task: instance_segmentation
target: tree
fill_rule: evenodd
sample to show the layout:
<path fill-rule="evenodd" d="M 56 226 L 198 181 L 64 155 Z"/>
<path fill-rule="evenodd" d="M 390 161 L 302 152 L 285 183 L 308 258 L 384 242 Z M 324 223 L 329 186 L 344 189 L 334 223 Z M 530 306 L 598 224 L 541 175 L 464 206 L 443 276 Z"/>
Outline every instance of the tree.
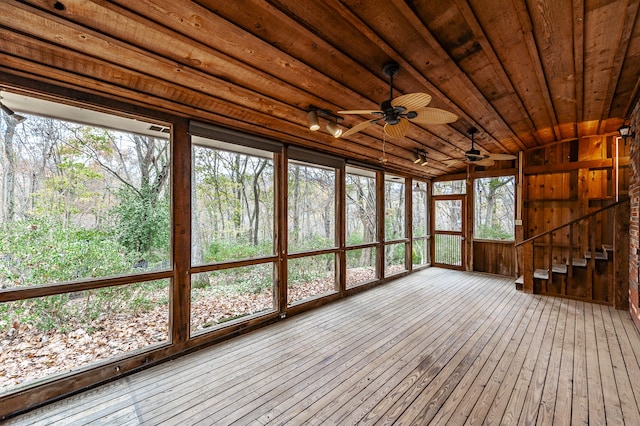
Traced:
<path fill-rule="evenodd" d="M 0 111 L 5 125 L 3 137 L 3 160 L 0 164 L 4 172 L 2 182 L 2 204 L 4 208 L 2 214 L 4 227 L 8 226 L 8 224 L 14 221 L 15 215 L 15 194 L 16 162 L 17 160 L 14 147 L 14 140 L 16 128 L 19 122 L 14 115 L 10 116 L 3 110 Z"/>
<path fill-rule="evenodd" d="M 117 219 L 119 240 L 126 249 L 139 255 L 138 266 L 146 266 L 149 261 L 167 260 L 170 240 L 170 220 L 168 192 L 167 185 L 170 167 L 168 141 L 143 135 L 116 132 L 94 127 L 70 125 L 68 128 L 73 135 L 66 147 L 77 157 L 94 163 L 121 184 L 120 189 L 115 192 L 118 201 L 112 210 Z"/>
<path fill-rule="evenodd" d="M 478 179 L 475 180 L 475 219 L 476 224 L 475 231 L 476 238 L 501 239 L 513 238 L 514 216 L 513 206 L 514 202 L 514 176 L 505 176 L 503 177 L 497 177 Z"/>

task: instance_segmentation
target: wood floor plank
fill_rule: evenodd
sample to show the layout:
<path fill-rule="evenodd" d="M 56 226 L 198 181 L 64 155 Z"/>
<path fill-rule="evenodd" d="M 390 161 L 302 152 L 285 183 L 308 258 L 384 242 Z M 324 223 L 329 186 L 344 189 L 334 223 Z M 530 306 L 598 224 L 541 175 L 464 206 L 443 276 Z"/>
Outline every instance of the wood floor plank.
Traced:
<path fill-rule="evenodd" d="M 565 311 L 566 323 L 564 329 L 564 334 L 559 352 L 560 360 L 558 368 L 559 374 L 557 384 L 556 394 L 553 396 L 554 408 L 552 415 L 553 425 L 570 425 L 572 418 L 572 406 L 574 367 L 575 333 L 576 325 L 576 301 L 570 300 L 565 301 Z M 542 403 L 545 404 L 544 397 Z"/>
<path fill-rule="evenodd" d="M 625 327 L 625 323 L 629 324 L 629 321 L 624 321 L 620 315 L 624 313 L 627 318 L 629 313 L 617 310 L 610 311 L 613 324 L 613 328 L 617 334 L 625 367 L 624 369 L 627 374 L 633 390 L 633 395 L 637 405 L 640 410 L 640 363 L 634 351 L 634 347 L 640 347 L 640 334 L 634 329 L 629 330 Z"/>
<path fill-rule="evenodd" d="M 589 425 L 589 410 L 587 370 L 586 351 L 585 322 L 585 306 L 584 302 L 576 302 L 576 319 L 573 355 L 574 362 L 573 369 L 573 382 L 572 397 L 571 420 L 572 425 Z"/>
<path fill-rule="evenodd" d="M 507 352 L 510 356 L 502 357 L 490 376 L 487 384 L 480 389 L 480 393 L 475 400 L 471 398 L 467 400 L 464 410 L 456 414 L 453 420 L 459 424 L 479 424 L 485 422 L 485 419 L 495 424 L 500 423 L 513 395 L 513 390 L 517 383 L 526 360 L 534 364 L 539 346 L 536 342 L 542 340 L 545 325 L 553 304 L 553 299 L 530 296 L 530 300 L 534 300 L 538 302 L 536 313 L 529 318 L 529 322 L 518 331 L 519 339 L 515 352 Z M 518 418 L 516 417 L 511 424 L 517 422 Z M 508 415 L 513 415 L 510 410 Z"/>
<path fill-rule="evenodd" d="M 538 361 L 542 356 L 545 338 L 548 338 L 548 330 L 551 325 L 556 325 L 558 301 L 554 298 L 543 313 L 536 327 L 535 335 L 527 352 L 524 356 L 524 361 L 518 373 L 518 377 L 513 388 L 508 402 L 504 411 L 502 423 L 512 425 L 517 424 L 521 418 L 522 413 L 527 400 L 527 396 Z M 467 424 L 476 424 L 483 422 L 484 418 L 472 412 Z"/>
<path fill-rule="evenodd" d="M 622 353 L 620 341 L 622 338 L 626 338 L 626 334 L 619 335 L 613 326 L 613 322 L 611 318 L 611 308 L 604 306 L 600 306 L 601 313 L 609 350 L 610 357 L 613 370 L 616 387 L 619 397 L 622 413 L 622 419 L 625 424 L 629 424 L 640 425 L 640 415 L 630 380 L 631 372 L 627 370 Z M 633 370 L 631 365 L 629 370 Z"/>
<path fill-rule="evenodd" d="M 601 379 L 598 351 L 598 344 L 595 330 L 594 313 L 594 305 L 589 304 L 585 304 L 585 320 L 586 352 L 586 365 L 587 379 L 589 424 L 606 424 L 605 416 L 603 391 Z"/>
<path fill-rule="evenodd" d="M 362 410 L 362 401 L 366 400 L 372 391 L 379 383 L 390 384 L 389 378 L 382 378 L 387 371 L 397 372 L 399 367 L 392 367 L 397 363 L 411 363 L 411 359 L 432 347 L 436 346 L 446 331 L 445 325 L 455 311 L 464 307 L 464 302 L 458 297 L 454 297 L 456 303 L 446 305 L 446 310 L 439 309 L 444 314 L 424 322 L 424 326 L 420 333 L 410 339 L 405 350 L 395 353 L 390 357 L 372 359 L 360 372 L 356 372 L 339 388 L 337 393 L 332 390 L 322 397 L 320 403 L 315 403 L 294 418 L 294 423 L 313 422 L 312 417 L 319 417 L 331 422 L 337 422 L 335 416 L 340 414 L 342 407 L 352 407 L 356 404 L 352 400 L 357 400 L 359 405 L 357 410 Z M 278 419 L 277 424 L 281 424 L 282 419 Z M 350 409 L 348 413 L 353 414 L 354 410 Z M 393 376 L 398 378 L 398 373 Z M 332 417 L 327 417 L 330 413 Z"/>
<path fill-rule="evenodd" d="M 296 396 L 304 396 L 303 400 L 296 397 L 288 398 L 285 403 L 273 408 L 273 412 L 257 419 L 257 421 L 270 421 L 274 424 L 285 424 L 301 413 L 291 409 L 295 404 L 304 408 L 304 418 L 296 418 L 296 422 L 309 422 L 312 417 L 317 416 L 324 418 L 344 404 L 353 397 L 353 391 L 361 391 L 377 380 L 376 374 L 383 374 L 389 371 L 394 371 L 389 364 L 408 359 L 416 351 L 420 353 L 443 332 L 452 311 L 464 308 L 464 302 L 454 292 L 449 299 L 442 299 L 441 302 L 449 307 L 449 311 L 444 311 L 437 306 L 432 306 L 429 311 L 425 311 L 428 321 L 423 321 L 420 328 L 415 329 L 397 348 L 391 348 L 383 354 L 377 354 L 371 359 L 362 358 L 347 375 L 334 377 L 320 388 L 310 387 L 304 392 L 299 392 Z M 469 291 L 479 290 L 471 287 Z M 430 338 L 423 338 L 424 334 Z"/>
<path fill-rule="evenodd" d="M 222 421 L 226 423 L 230 423 L 236 420 L 238 416 L 244 416 L 248 410 L 254 416 L 261 411 L 260 407 L 268 403 L 269 407 L 277 407 L 281 393 L 286 391 L 286 387 L 291 385 L 295 386 L 299 382 L 291 379 L 285 381 L 278 379 L 278 386 L 274 386 L 267 394 L 263 394 L 260 399 L 242 400 L 235 401 L 234 407 L 241 407 L 234 410 L 226 410 L 220 413 L 226 416 Z M 409 306 L 409 299 L 403 303 L 397 303 L 393 305 L 387 305 L 385 315 L 380 317 L 381 325 L 374 327 L 374 331 L 379 334 L 388 337 L 390 333 L 386 330 L 391 323 L 393 318 L 403 317 L 401 312 Z M 358 324 L 355 322 L 354 337 L 351 337 L 347 334 L 343 334 L 342 339 L 348 339 L 350 348 L 354 343 L 354 339 L 362 333 L 363 324 Z M 316 353 L 319 360 L 323 360 L 325 356 L 333 356 L 331 347 L 325 346 L 324 348 L 328 355 L 320 353 Z M 416 320 L 415 313 L 409 310 L 406 316 L 413 322 L 420 323 Z M 402 324 L 398 324 L 397 329 L 397 333 L 401 334 L 407 332 L 407 328 Z M 418 303 L 413 304 L 415 311 L 425 311 L 424 304 Z M 381 338 L 378 336 L 371 336 L 365 341 L 380 343 Z M 455 287 L 447 290 L 453 298 L 460 289 Z M 335 362 L 341 362 L 346 360 L 343 356 L 333 357 Z M 361 349 L 354 350 L 355 355 L 362 355 L 363 353 Z M 277 414 L 275 408 L 273 413 L 268 413 L 269 416 Z M 309 374 L 313 374 L 313 370 L 309 370 Z M 298 377 L 294 373 L 292 377 Z M 432 302 L 425 301 L 427 304 Z M 413 300 L 416 301 L 414 296 Z"/>
<path fill-rule="evenodd" d="M 549 371 L 550 361 L 553 350 L 553 343 L 556 337 L 558 326 L 561 321 L 559 313 L 562 301 L 556 301 L 555 308 L 546 330 L 532 375 L 529 387 L 518 423 L 520 425 L 526 425 L 535 424 L 541 407 L 541 400 L 547 377 L 547 373 L 553 373 L 558 370 Z M 550 377 L 550 381 L 555 379 L 555 377 Z"/>
<path fill-rule="evenodd" d="M 360 368 L 370 365 L 372 359 L 379 363 L 392 349 L 400 347 L 406 349 L 401 343 L 410 336 L 416 334 L 416 329 L 410 324 L 418 324 L 431 314 L 415 304 L 415 309 L 407 311 L 409 321 L 399 321 L 390 329 L 378 328 L 375 335 L 367 336 L 359 347 L 350 343 L 348 354 L 327 344 L 326 349 L 332 353 L 332 361 L 328 363 L 326 357 L 321 358 L 321 363 L 315 364 L 310 368 L 316 372 L 309 371 L 305 376 L 305 381 L 287 380 L 286 386 L 280 386 L 263 395 L 259 399 L 250 401 L 242 406 L 242 410 L 236 410 L 231 414 L 219 420 L 226 424 L 243 424 L 254 420 L 258 422 L 268 421 L 295 405 L 295 401 L 311 393 L 320 393 L 323 385 L 327 383 L 327 377 L 324 372 L 327 367 L 331 368 L 336 377 L 348 376 Z M 418 330 L 419 334 L 425 330 Z M 333 356 L 334 351 L 337 355 Z"/>
<path fill-rule="evenodd" d="M 601 306 L 594 304 L 593 311 L 594 325 L 597 343 L 599 369 L 602 386 L 606 421 L 608 425 L 620 425 L 624 424 L 621 401 L 615 379 L 614 368 L 612 363 L 611 354 L 604 324 L 604 320 Z"/>
<path fill-rule="evenodd" d="M 469 324 L 464 327 L 453 327 L 448 339 L 432 351 L 421 356 L 416 365 L 406 376 L 399 376 L 403 380 L 387 393 L 383 399 L 375 397 L 376 405 L 360 420 L 360 424 L 387 424 L 394 421 L 396 416 L 404 408 L 400 408 L 403 402 L 410 405 L 413 400 L 415 391 L 421 387 L 415 388 L 416 383 L 423 384 L 429 383 L 466 342 L 483 326 L 485 314 L 479 309 L 469 311 Z M 484 304 L 485 312 L 492 312 L 496 306 L 496 302 L 490 305 Z"/>
<path fill-rule="evenodd" d="M 7 425 L 50 424 L 139 425 L 251 424 L 286 425 L 368 424 L 555 424 L 640 424 L 640 336 L 627 313 L 587 303 L 517 292 L 508 278 L 428 267 L 424 270 L 152 368 L 8 420 Z"/>
<path fill-rule="evenodd" d="M 431 424 L 436 416 L 448 399 L 455 399 L 454 390 L 465 393 L 468 388 L 468 383 L 472 382 L 485 364 L 491 352 L 506 346 L 526 309 L 525 305 L 521 303 L 514 303 L 515 293 L 513 298 L 505 299 L 506 305 L 499 306 L 500 314 L 491 319 L 492 323 L 489 329 L 481 335 L 477 342 L 469 341 L 466 346 L 467 351 L 458 364 L 453 360 L 447 364 L 429 386 L 429 389 L 425 388 L 410 406 L 397 419 L 396 424 Z M 462 356 L 462 350 L 458 353 Z M 512 332 L 508 332 L 511 327 Z M 470 377 L 466 381 L 465 377 Z"/>
<path fill-rule="evenodd" d="M 551 346 L 551 351 L 545 374 L 543 391 L 541 395 L 537 417 L 536 419 L 539 424 L 552 424 L 554 420 L 555 405 L 558 394 L 561 370 L 560 369 L 563 353 L 564 342 L 566 337 L 566 323 L 568 319 L 568 312 L 569 300 L 561 300 L 559 316 Z M 572 389 L 569 388 L 569 394 Z"/>
<path fill-rule="evenodd" d="M 461 390 L 466 388 L 467 390 L 463 396 L 460 390 L 450 398 L 446 402 L 433 420 L 433 424 L 444 424 L 448 422 L 455 424 L 465 424 L 476 404 L 481 401 L 486 407 L 482 415 L 483 419 L 491 406 L 509 368 L 513 364 L 515 369 L 518 362 L 523 360 L 525 352 L 520 351 L 521 356 L 517 355 L 518 349 L 522 344 L 525 336 L 531 336 L 535 328 L 533 321 L 537 322 L 537 318 L 541 315 L 544 305 L 540 298 L 533 298 L 523 294 L 518 302 L 527 310 L 518 323 L 510 324 L 509 328 L 511 335 L 508 339 L 507 345 L 503 348 L 499 345 L 495 348 L 486 364 L 482 366 L 481 370 L 472 383 L 468 387 L 464 381 L 460 383 Z M 497 418 L 486 417 L 490 423 L 497 424 L 503 415 L 501 411 Z M 530 328 L 530 332 L 520 332 Z M 482 400 L 479 396 L 484 393 Z M 507 333 L 504 340 L 509 336 Z"/>

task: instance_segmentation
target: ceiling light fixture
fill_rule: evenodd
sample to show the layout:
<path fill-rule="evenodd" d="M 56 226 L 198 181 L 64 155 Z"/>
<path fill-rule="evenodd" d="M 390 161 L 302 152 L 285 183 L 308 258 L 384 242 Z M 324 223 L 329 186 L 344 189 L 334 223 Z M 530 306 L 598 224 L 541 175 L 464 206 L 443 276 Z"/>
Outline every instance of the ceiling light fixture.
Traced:
<path fill-rule="evenodd" d="M 341 136 L 343 132 L 342 128 L 335 122 L 331 121 L 327 123 L 326 128 L 329 133 L 335 138 L 339 138 Z"/>
<path fill-rule="evenodd" d="M 628 136 L 635 140 L 635 131 L 632 131 L 630 125 L 624 124 L 618 129 L 618 133 L 619 132 L 621 137 L 623 138 L 624 144 L 626 146 Z"/>
<path fill-rule="evenodd" d="M 413 160 L 414 164 L 419 164 L 422 166 L 424 166 L 428 164 L 427 154 L 426 150 L 422 149 L 416 149 L 413 154 Z"/>
<path fill-rule="evenodd" d="M 308 114 L 309 130 L 313 131 L 317 131 L 320 127 L 318 119 L 318 115 L 316 110 L 312 110 L 308 112 Z"/>
<path fill-rule="evenodd" d="M 328 120 L 326 127 L 327 131 L 335 138 L 339 138 L 343 134 L 343 129 L 339 126 L 338 122 L 344 118 L 328 110 L 316 107 L 317 106 L 310 105 L 307 115 L 310 130 L 315 131 L 320 128 L 319 117 L 322 117 Z"/>
<path fill-rule="evenodd" d="M 5 112 L 8 116 L 13 118 L 16 122 L 16 123 L 20 123 L 26 120 L 26 117 L 23 116 L 16 113 L 3 103 L 0 100 L 0 109 Z M 0 99 L 2 99 L 1 96 Z"/>

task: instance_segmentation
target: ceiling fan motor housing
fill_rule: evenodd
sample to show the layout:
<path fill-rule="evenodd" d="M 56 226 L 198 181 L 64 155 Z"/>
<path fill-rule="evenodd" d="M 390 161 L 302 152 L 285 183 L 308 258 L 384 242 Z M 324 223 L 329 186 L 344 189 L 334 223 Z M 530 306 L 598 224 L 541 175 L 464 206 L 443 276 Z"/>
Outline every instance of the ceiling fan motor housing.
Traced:
<path fill-rule="evenodd" d="M 485 156 L 481 154 L 479 150 L 475 149 L 474 149 L 467 151 L 465 154 L 469 161 L 479 161 L 485 159 Z"/>
<path fill-rule="evenodd" d="M 395 107 L 391 104 L 391 100 L 385 100 L 380 104 L 380 108 L 383 113 L 383 117 L 385 122 L 391 125 L 399 124 L 400 119 L 400 115 L 407 109 L 401 106 L 395 106 Z"/>

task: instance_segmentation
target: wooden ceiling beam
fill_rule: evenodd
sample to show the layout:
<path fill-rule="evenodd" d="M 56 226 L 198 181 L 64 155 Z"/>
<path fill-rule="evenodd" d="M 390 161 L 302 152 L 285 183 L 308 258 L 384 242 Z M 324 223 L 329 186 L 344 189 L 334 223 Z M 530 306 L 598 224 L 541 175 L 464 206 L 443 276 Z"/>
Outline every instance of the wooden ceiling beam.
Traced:
<path fill-rule="evenodd" d="M 120 101 L 131 102 L 131 95 L 135 93 L 138 100 L 146 100 L 137 104 L 151 108 L 157 108 L 187 117 L 199 117 L 226 127 L 237 129 L 329 153 L 370 163 L 375 165 L 382 154 L 380 149 L 375 149 L 369 140 L 362 143 L 354 143 L 335 138 L 322 132 L 310 132 L 307 127 L 289 123 L 274 128 L 271 124 L 270 115 L 259 112 L 246 110 L 226 102 L 211 104 L 212 97 L 201 96 L 201 100 L 195 97 L 185 104 L 180 104 L 172 100 L 165 99 L 167 87 L 158 82 L 148 81 L 145 87 L 150 88 L 146 96 L 141 96 L 141 88 L 129 85 L 117 86 L 102 82 L 87 83 L 78 70 L 84 69 L 87 64 L 81 57 L 68 57 L 69 62 L 59 63 L 60 68 L 53 68 L 50 63 L 38 64 L 2 53 L 0 57 L 6 68 L 1 69 L 12 74 L 41 75 L 41 80 L 48 83 L 73 88 L 82 82 L 84 89 L 102 96 L 109 96 Z M 386 154 L 392 162 L 390 169 L 428 178 L 435 172 L 446 170 L 447 165 L 434 161 L 430 162 L 429 169 L 414 164 L 406 151 L 387 143 Z M 45 53 L 47 57 L 60 57 L 35 43 L 23 45 L 8 39 L 17 51 L 36 49 Z M 127 81 L 135 80 L 135 76 L 130 76 L 123 70 L 121 77 Z M 9 46 L 1 44 L 5 37 L 0 37 L 0 50 L 6 52 Z"/>
<path fill-rule="evenodd" d="M 464 79 L 464 75 L 458 71 L 449 73 L 456 79 L 463 79 L 453 84 L 457 90 L 445 93 L 437 87 L 428 79 L 424 77 L 423 72 L 416 67 L 425 60 L 425 49 L 434 53 L 428 56 L 427 61 L 432 62 L 438 61 L 443 66 L 457 68 L 432 35 L 421 26 L 413 11 L 402 2 L 392 2 L 397 10 L 397 16 L 381 15 L 374 4 L 352 4 L 346 2 L 349 10 L 344 8 L 345 2 L 338 3 L 334 0 L 329 0 L 327 4 L 331 6 L 354 26 L 367 35 L 377 47 L 388 53 L 392 59 L 397 61 L 403 69 L 409 73 L 444 105 L 450 108 L 474 127 L 485 128 L 488 123 L 479 124 L 459 105 L 462 98 L 476 102 L 480 102 L 476 106 L 478 110 L 486 110 L 486 117 L 495 117 L 495 112 L 491 106 L 469 81 Z M 407 36 L 407 27 L 415 30 L 424 40 L 425 48 L 415 46 L 406 50 L 408 57 L 398 55 L 398 45 L 404 44 L 412 46 L 412 42 Z M 493 132 L 489 132 L 492 136 L 492 143 L 504 152 L 510 151 L 493 136 Z M 399 18 L 400 15 L 408 25 L 404 25 Z M 460 129 L 460 133 L 464 135 L 467 129 Z M 367 23 L 364 22 L 362 15 L 366 15 Z M 370 27 L 373 22 L 377 24 L 375 28 Z M 487 151 L 487 147 L 482 147 Z"/>

